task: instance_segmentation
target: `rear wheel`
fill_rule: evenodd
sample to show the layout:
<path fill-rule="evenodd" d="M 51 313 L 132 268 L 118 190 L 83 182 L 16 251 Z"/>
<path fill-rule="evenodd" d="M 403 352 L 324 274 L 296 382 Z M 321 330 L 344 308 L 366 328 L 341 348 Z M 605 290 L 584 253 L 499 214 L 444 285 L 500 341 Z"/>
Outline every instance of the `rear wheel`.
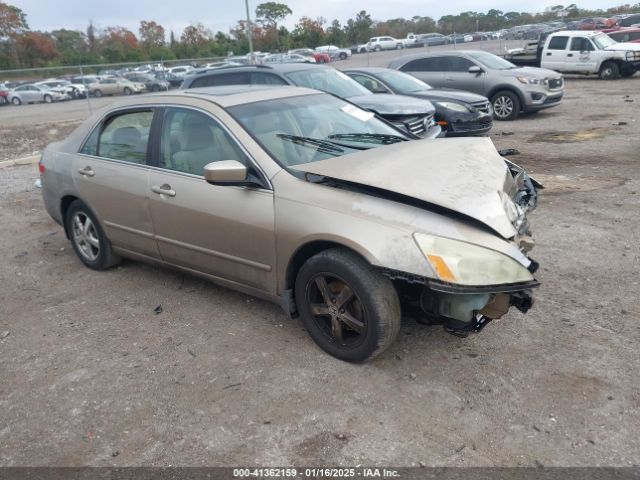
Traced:
<path fill-rule="evenodd" d="M 400 43 L 398 43 L 396 47 L 396 49 L 402 49 L 403 47 L 404 46 Z"/>
<path fill-rule="evenodd" d="M 599 78 L 603 80 L 613 80 L 619 78 L 620 74 L 620 69 L 618 65 L 614 62 L 604 62 L 601 67 L 599 73 Z"/>
<path fill-rule="evenodd" d="M 339 55 L 339 57 L 341 60 L 345 60 L 347 58 L 347 54 L 345 52 L 341 52 Z"/>
<path fill-rule="evenodd" d="M 120 262 L 120 258 L 113 253 L 110 245 L 99 223 L 93 214 L 83 202 L 76 200 L 69 206 L 66 217 L 66 228 L 73 247 L 75 252 L 79 258 L 87 267 L 97 270 L 101 270 L 106 269 Z"/>
<path fill-rule="evenodd" d="M 95 97 L 101 97 L 103 96 L 103 92 L 100 89 L 96 89 L 94 92 Z"/>
<path fill-rule="evenodd" d="M 515 120 L 518 116 L 520 112 L 520 101 L 518 97 L 515 93 L 506 90 L 497 92 L 492 98 L 492 102 L 494 111 L 494 117 L 496 120 L 503 121 Z"/>
<path fill-rule="evenodd" d="M 310 258 L 301 268 L 295 281 L 295 294 L 298 311 L 306 328 L 315 342 L 324 350 L 339 359 L 351 362 L 362 362 L 384 351 L 395 339 L 399 331 L 401 315 L 399 299 L 391 281 L 354 253 L 341 247 L 324 251 Z"/>
<path fill-rule="evenodd" d="M 158 92 L 160 89 L 159 85 L 153 85 L 151 90 L 154 92 Z"/>
<path fill-rule="evenodd" d="M 374 49 L 374 51 L 379 52 L 381 51 L 381 49 L 380 45 L 376 45 Z"/>

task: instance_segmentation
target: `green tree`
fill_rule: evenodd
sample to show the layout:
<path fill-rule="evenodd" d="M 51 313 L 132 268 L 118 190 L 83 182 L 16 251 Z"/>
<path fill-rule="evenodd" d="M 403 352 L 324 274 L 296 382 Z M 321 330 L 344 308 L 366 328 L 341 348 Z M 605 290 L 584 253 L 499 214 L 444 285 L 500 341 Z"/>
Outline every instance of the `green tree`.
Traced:
<path fill-rule="evenodd" d="M 354 44 L 366 42 L 371 36 L 374 23 L 370 15 L 364 9 L 356 15 L 355 19 L 349 19 L 345 28 L 346 35 L 349 42 Z"/>
<path fill-rule="evenodd" d="M 276 49 L 279 49 L 279 39 L 277 23 L 293 13 L 291 9 L 286 4 L 274 2 L 266 2 L 259 4 L 256 8 L 256 16 L 260 22 L 268 26 L 271 30 L 275 38 Z"/>
<path fill-rule="evenodd" d="M 16 35 L 23 33 L 29 29 L 26 19 L 26 15 L 20 8 L 1 2 L 0 3 L 0 38 L 5 37 L 13 37 Z"/>
<path fill-rule="evenodd" d="M 325 34 L 323 26 L 326 22 L 325 18 L 319 17 L 315 20 L 305 16 L 302 16 L 299 20 L 291 34 L 293 42 L 296 47 L 303 47 L 314 48 L 325 42 Z"/>
<path fill-rule="evenodd" d="M 22 67 L 41 67 L 49 65 L 51 61 L 57 59 L 60 55 L 56 47 L 54 40 L 49 36 L 40 32 L 33 32 L 29 31 L 16 36 L 16 48 L 20 62 Z"/>
<path fill-rule="evenodd" d="M 140 38 L 140 42 L 143 47 L 148 52 L 155 48 L 160 48 L 165 46 L 165 29 L 160 25 L 154 21 L 143 21 L 140 22 L 139 32 Z"/>
<path fill-rule="evenodd" d="M 326 39 L 327 43 L 334 45 L 342 46 L 346 46 L 346 35 L 338 20 L 334 19 L 329 26 L 326 31 Z"/>
<path fill-rule="evenodd" d="M 63 29 L 55 30 L 50 33 L 55 42 L 61 58 L 61 62 L 66 65 L 72 65 L 98 60 L 95 58 L 88 58 L 89 49 L 86 35 L 79 31 Z"/>

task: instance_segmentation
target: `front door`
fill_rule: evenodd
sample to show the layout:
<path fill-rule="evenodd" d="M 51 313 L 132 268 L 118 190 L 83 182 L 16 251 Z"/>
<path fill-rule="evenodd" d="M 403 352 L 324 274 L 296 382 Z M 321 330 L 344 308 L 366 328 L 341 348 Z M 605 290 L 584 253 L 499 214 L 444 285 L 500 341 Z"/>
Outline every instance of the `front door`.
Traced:
<path fill-rule="evenodd" d="M 271 189 L 246 186 L 211 185 L 204 180 L 203 169 L 208 163 L 225 160 L 237 160 L 247 165 L 248 169 L 254 168 L 249 157 L 223 125 L 215 118 L 200 111 L 176 107 L 165 109 L 159 149 L 154 168 L 150 175 L 149 193 L 151 213 L 157 240 L 162 258 L 168 262 L 266 292 L 275 293 L 275 246 L 273 193 Z"/>
<path fill-rule="evenodd" d="M 156 242 L 154 238 L 147 196 L 149 178 L 149 168 L 146 163 L 148 140 L 154 113 L 152 109 L 126 110 L 109 116 L 95 129 L 83 146 L 79 155 L 73 156 L 72 175 L 81 199 L 95 212 L 107 237 L 114 247 L 119 247 L 152 257 L 158 258 L 159 254 Z"/>
<path fill-rule="evenodd" d="M 569 37 L 558 35 L 550 38 L 547 48 L 543 49 L 541 60 L 541 67 L 559 71 L 565 71 L 567 60 L 567 56 L 570 52 L 568 51 Z"/>
<path fill-rule="evenodd" d="M 474 67 L 480 67 L 475 63 L 466 57 L 458 56 L 448 56 L 443 58 L 445 73 L 446 88 L 449 88 L 483 94 L 484 90 L 484 81 L 486 74 L 483 68 L 480 73 L 473 73 L 469 72 L 469 68 Z"/>
<path fill-rule="evenodd" d="M 586 37 L 573 37 L 570 43 L 565 65 L 564 71 L 569 72 L 590 72 L 595 71 L 597 64 L 597 58 L 595 48 L 590 40 Z"/>

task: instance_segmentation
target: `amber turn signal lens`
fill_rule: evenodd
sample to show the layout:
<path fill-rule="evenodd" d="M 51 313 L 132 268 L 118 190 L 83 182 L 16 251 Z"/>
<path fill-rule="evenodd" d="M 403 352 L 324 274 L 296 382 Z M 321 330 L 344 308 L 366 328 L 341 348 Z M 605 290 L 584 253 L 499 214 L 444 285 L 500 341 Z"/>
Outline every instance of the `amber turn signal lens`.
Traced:
<path fill-rule="evenodd" d="M 428 253 L 427 257 L 431 265 L 434 269 L 441 280 L 449 282 L 456 282 L 456 278 L 444 261 L 441 256 L 429 254 Z"/>

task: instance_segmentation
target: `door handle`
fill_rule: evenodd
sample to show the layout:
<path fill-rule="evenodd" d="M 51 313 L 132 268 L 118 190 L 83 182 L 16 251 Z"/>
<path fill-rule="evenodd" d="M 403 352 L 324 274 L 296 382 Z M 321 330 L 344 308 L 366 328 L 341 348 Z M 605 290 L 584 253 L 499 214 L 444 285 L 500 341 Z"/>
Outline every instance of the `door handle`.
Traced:
<path fill-rule="evenodd" d="M 567 57 L 573 57 L 573 54 L 569 53 L 571 54 L 567 54 Z"/>
<path fill-rule="evenodd" d="M 547 56 L 551 56 L 553 54 L 549 52 L 546 53 Z"/>
<path fill-rule="evenodd" d="M 78 173 L 81 175 L 89 177 L 92 177 L 96 174 L 90 166 L 87 166 L 83 168 L 78 170 Z"/>
<path fill-rule="evenodd" d="M 175 191 L 171 189 L 171 186 L 167 184 L 163 184 L 162 186 L 152 186 L 151 189 L 154 193 L 171 197 L 175 197 L 176 196 L 176 192 Z"/>

